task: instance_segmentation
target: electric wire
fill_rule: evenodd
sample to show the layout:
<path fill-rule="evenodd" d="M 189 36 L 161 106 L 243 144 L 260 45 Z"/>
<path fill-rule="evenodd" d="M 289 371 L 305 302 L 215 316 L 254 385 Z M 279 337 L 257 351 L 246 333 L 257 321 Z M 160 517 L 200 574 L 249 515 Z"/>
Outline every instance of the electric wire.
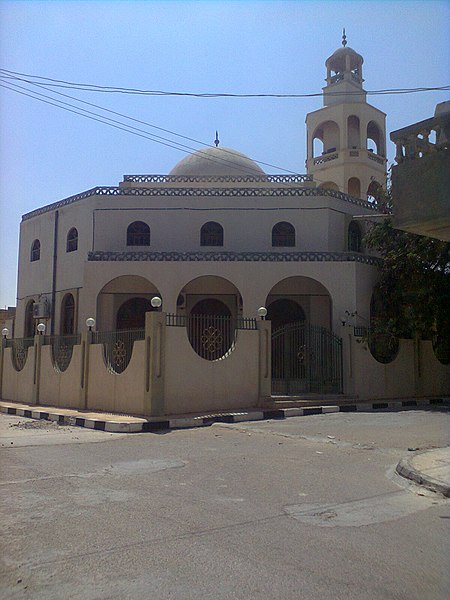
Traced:
<path fill-rule="evenodd" d="M 186 92 L 159 90 L 150 90 L 135 88 L 130 88 L 73 82 L 35 75 L 26 74 L 5 69 L 0 69 L 4 73 L 24 77 L 44 80 L 50 82 L 46 85 L 54 87 L 67 87 L 84 91 L 89 91 L 107 93 L 116 93 L 146 95 L 157 96 L 170 96 L 204 98 L 309 98 L 323 96 L 322 92 L 308 93 L 232 93 L 190 92 Z M 407 88 L 392 88 L 364 91 L 369 95 L 388 95 L 417 93 L 435 91 L 443 91 L 450 90 L 450 85 L 438 86 Z M 326 94 L 332 96 L 347 95 L 361 95 L 361 91 L 349 92 L 333 92 L 331 91 Z"/>
<path fill-rule="evenodd" d="M 151 134 L 133 126 L 121 122 L 70 104 L 40 93 L 9 82 L 6 84 L 0 80 L 0 86 L 20 94 L 78 115 L 126 132 L 149 140 L 180 151 L 186 153 L 192 151 L 203 156 L 204 159 L 226 165 L 232 166 L 235 171 L 240 171 L 244 174 L 248 175 L 251 170 L 257 176 L 262 176 L 261 171 L 254 169 L 250 166 L 242 168 L 233 161 L 225 158 L 209 156 L 207 153 L 187 145 Z M 299 173 L 278 167 L 277 168 L 293 174 Z M 13 86 L 27 91 L 20 91 L 9 86 Z M 229 152 L 230 156 L 234 157 L 233 153 Z M 225 149 L 221 149 L 227 152 Z"/>
<path fill-rule="evenodd" d="M 196 152 L 208 160 L 230 165 L 235 169 L 247 174 L 252 168 L 241 169 L 233 160 L 228 161 L 221 157 L 212 157 L 202 151 L 170 139 L 150 133 L 141 129 L 102 115 L 32 90 L 11 82 L 10 78 L 34 85 L 51 93 L 59 95 L 121 117 L 193 142 L 204 146 L 215 147 L 195 139 L 123 114 L 54 90 L 47 88 L 47 84 L 43 84 L 31 81 L 29 82 L 17 77 L 1 75 L 4 69 L 0 69 L 0 81 L 0 86 L 23 95 L 78 115 L 138 136 L 185 153 L 192 151 Z M 251 159 L 256 163 L 271 167 L 292 174 L 298 175 L 299 173 L 273 164 Z M 224 148 L 220 148 L 224 153 L 228 152 L 234 159 L 234 153 Z M 314 175 L 314 180 L 320 184 L 326 182 Z M 255 174 L 260 176 L 262 172 L 254 170 Z"/>
<path fill-rule="evenodd" d="M 77 102 L 91 106 L 101 110 L 144 125 L 170 134 L 193 142 L 200 145 L 213 148 L 214 146 L 201 141 L 178 133 L 155 125 L 139 119 L 134 118 L 119 112 L 108 109 L 93 103 L 82 100 L 64 93 L 53 90 L 49 90 L 45 85 L 34 82 L 28 82 L 30 83 L 52 93 L 69 98 Z M 256 163 L 293 174 L 298 174 L 297 172 L 266 162 L 252 159 Z M 234 158 L 234 154 L 225 148 L 221 148 L 222 152 Z M 16 84 L 14 84 L 8 81 L 9 84 L 22 89 L 28 89 Z M 187 149 L 195 151 L 197 150 L 189 146 L 180 145 Z M 217 156 L 214 160 L 229 162 Z M 153 134 L 154 136 L 167 141 L 167 138 Z M 25 80 L 18 78 L 11 78 L 22 82 Z M 0 81 L 4 81 L 4 77 L 0 74 Z M 207 157 L 212 161 L 212 157 Z M 56 100 L 60 102 L 64 104 L 62 101 Z M 72 106 L 68 102 L 67 105 Z M 32 92 L 37 94 L 39 92 Z M 179 142 L 173 142 L 177 144 Z M 137 128 L 138 131 L 141 131 Z"/>

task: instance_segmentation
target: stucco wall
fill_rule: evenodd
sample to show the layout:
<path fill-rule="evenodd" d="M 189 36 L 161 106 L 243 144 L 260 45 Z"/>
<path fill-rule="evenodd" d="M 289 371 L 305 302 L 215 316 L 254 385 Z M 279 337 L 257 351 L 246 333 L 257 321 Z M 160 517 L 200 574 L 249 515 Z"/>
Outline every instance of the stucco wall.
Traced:
<path fill-rule="evenodd" d="M 356 338 L 352 338 L 352 353 L 354 358 L 353 371 L 353 378 L 354 392 L 360 399 L 393 398 L 403 398 L 424 396 L 445 395 L 450 394 L 450 366 L 442 365 L 435 357 L 430 342 L 420 342 L 420 368 L 415 353 L 414 340 L 400 340 L 399 352 L 394 360 L 387 364 L 380 363 L 374 358 L 365 344 L 357 342 Z"/>
<path fill-rule="evenodd" d="M 69 365 L 64 372 L 58 372 L 53 365 L 52 356 L 52 349 L 50 345 L 44 345 L 41 350 L 40 385 L 40 398 L 42 403 L 60 407 L 82 408 L 80 401 L 79 389 L 81 376 L 81 345 L 74 346 L 71 360 Z"/>
<path fill-rule="evenodd" d="M 34 380 L 35 346 L 28 348 L 27 360 L 22 371 L 16 371 L 13 365 L 12 358 L 12 349 L 8 348 L 4 349 L 4 354 L 3 358 L 4 362 L 3 373 L 2 399 L 5 400 L 34 404 L 33 396 L 34 388 Z"/>
<path fill-rule="evenodd" d="M 235 348 L 225 360 L 209 361 L 198 356 L 190 345 L 185 327 L 166 327 L 165 383 L 166 414 L 179 414 L 215 410 L 226 410 L 257 406 L 259 393 L 259 369 L 258 365 L 259 343 L 259 331 L 239 331 Z"/>
<path fill-rule="evenodd" d="M 123 373 L 119 374 L 111 373 L 107 368 L 103 354 L 103 344 L 95 344 L 90 346 L 89 353 L 88 400 L 88 409 L 108 411 L 138 415 L 144 414 L 144 393 L 145 371 L 144 367 L 145 351 L 145 341 L 134 342 L 132 357 L 129 364 Z"/>

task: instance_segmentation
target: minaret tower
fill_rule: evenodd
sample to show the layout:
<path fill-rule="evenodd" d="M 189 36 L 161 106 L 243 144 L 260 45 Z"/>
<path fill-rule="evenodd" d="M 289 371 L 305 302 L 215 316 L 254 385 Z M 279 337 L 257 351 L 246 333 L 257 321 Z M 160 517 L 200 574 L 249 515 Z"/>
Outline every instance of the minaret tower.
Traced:
<path fill-rule="evenodd" d="M 327 70 L 326 85 L 323 89 L 323 99 L 324 107 L 307 115 L 307 172 L 312 175 L 318 186 L 342 191 L 359 198 L 368 199 L 376 198 L 379 187 L 384 187 L 386 182 L 386 137 L 385 114 L 367 103 L 362 70 L 363 57 L 347 45 L 345 28 L 343 32 L 342 46 L 327 59 L 325 64 Z"/>

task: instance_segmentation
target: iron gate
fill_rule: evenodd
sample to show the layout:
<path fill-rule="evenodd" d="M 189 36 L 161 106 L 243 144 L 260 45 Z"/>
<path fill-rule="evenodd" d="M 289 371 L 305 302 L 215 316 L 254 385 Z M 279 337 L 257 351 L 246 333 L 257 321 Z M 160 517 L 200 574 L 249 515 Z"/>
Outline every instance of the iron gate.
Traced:
<path fill-rule="evenodd" d="M 301 321 L 285 325 L 272 332 L 272 395 L 297 395 L 307 393 L 342 393 L 343 389 L 342 350 L 342 340 L 328 329 Z"/>

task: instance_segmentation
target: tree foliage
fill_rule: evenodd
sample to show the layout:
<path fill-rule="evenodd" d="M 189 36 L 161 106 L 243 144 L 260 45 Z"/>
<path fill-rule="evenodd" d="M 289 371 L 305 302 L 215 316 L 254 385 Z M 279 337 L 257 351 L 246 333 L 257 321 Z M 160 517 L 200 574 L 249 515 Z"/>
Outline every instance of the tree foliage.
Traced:
<path fill-rule="evenodd" d="M 387 218 L 372 227 L 365 237 L 366 245 L 379 253 L 383 260 L 378 292 L 383 308 L 383 326 L 387 332 L 398 337 L 416 337 L 424 339 L 439 339 L 440 345 L 450 338 L 450 244 L 436 239 L 408 233 L 393 228 L 391 219 Z"/>

